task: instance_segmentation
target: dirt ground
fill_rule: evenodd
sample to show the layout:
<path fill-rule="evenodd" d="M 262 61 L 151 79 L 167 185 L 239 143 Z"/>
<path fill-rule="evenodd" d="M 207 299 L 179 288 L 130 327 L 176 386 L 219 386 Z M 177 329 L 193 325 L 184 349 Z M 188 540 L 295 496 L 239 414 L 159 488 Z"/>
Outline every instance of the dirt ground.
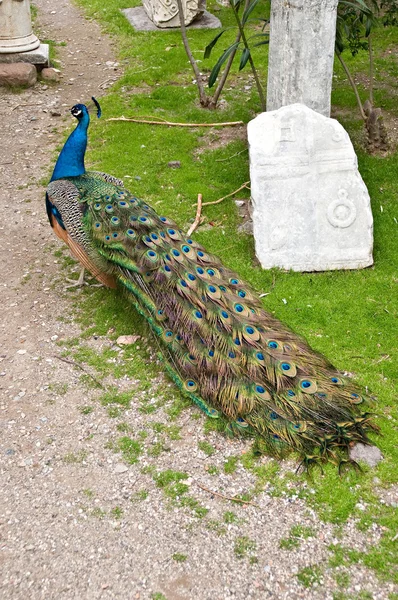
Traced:
<path fill-rule="evenodd" d="M 186 409 L 180 420 L 182 440 L 171 442 L 171 451 L 159 457 L 158 468 L 189 472 L 194 495 L 209 512 L 207 519 L 199 521 L 181 507 L 169 510 L 161 491 L 142 470 L 143 463 L 129 466 L 107 446 L 112 423 L 104 409 L 85 415 L 79 410 L 91 397 L 75 368 L 58 360 L 61 350 L 56 341 L 80 334 L 77 325 L 59 320 L 68 310 L 68 302 L 53 284 L 66 285 L 60 262 L 53 252 L 61 246 L 54 238 L 45 214 L 43 181 L 48 178 L 63 128 L 71 124 L 69 108 L 74 104 L 102 94 L 104 88 L 118 73 L 111 41 L 104 36 L 95 22 L 87 21 L 68 0 L 38 0 L 40 37 L 67 43 L 58 49 L 62 73 L 61 83 L 49 86 L 38 83 L 34 88 L 17 94 L 0 90 L 0 165 L 1 173 L 0 226 L 1 302 L 0 395 L 0 595 L 3 600 L 96 599 L 211 600 L 259 598 L 331 600 L 337 588 L 336 573 L 327 568 L 328 545 L 338 542 L 333 525 L 325 524 L 296 496 L 278 498 L 264 492 L 258 499 L 258 506 L 237 506 L 196 486 L 197 481 L 211 489 L 220 482 L 227 496 L 237 494 L 253 484 L 252 476 L 241 467 L 232 475 L 222 474 L 213 481 L 205 469 L 206 455 L 197 448 L 202 431 Z M 395 587 L 379 583 L 373 573 L 360 564 L 350 567 L 350 585 L 344 590 L 357 596 L 366 591 L 376 600 L 386 600 Z M 381 531 L 376 527 L 363 534 L 350 521 L 342 530 L 351 547 L 363 550 L 379 541 Z M 221 471 L 226 457 L 243 450 L 242 442 L 231 442 L 212 433 L 217 453 L 211 460 Z M 280 548 L 280 541 L 297 524 L 311 528 L 313 533 L 291 552 Z M 296 575 L 300 570 L 322 564 L 322 575 L 309 590 L 299 583 Z M 133 406 L 123 417 L 133 425 L 142 423 L 144 416 Z M 131 501 L 144 487 L 150 493 L 140 503 Z M 234 523 L 225 520 L 227 510 L 237 514 Z M 238 540 L 251 540 L 240 555 Z"/>

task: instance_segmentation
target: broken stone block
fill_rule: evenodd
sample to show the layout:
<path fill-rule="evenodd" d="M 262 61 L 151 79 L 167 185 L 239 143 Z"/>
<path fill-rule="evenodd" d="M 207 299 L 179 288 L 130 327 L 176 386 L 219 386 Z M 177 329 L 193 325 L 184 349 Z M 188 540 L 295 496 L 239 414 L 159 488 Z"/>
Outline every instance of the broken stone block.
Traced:
<path fill-rule="evenodd" d="M 328 118 L 301 104 L 293 104 L 275 111 L 262 113 L 248 124 L 248 130 L 253 220 L 256 254 L 263 268 L 277 267 L 299 271 L 314 271 L 363 268 L 372 264 L 373 234 L 373 222 L 368 191 L 358 171 L 357 158 L 348 134 L 336 120 Z"/>
<path fill-rule="evenodd" d="M 143 5 L 147 14 L 151 20 L 157 27 L 161 28 L 180 27 L 180 19 L 177 2 L 174 0 L 143 0 Z M 203 15 L 206 7 L 206 0 L 182 0 L 182 4 L 184 16 L 184 22 L 186 26 L 190 24 L 195 20 Z"/>
<path fill-rule="evenodd" d="M 143 6 L 139 6 L 132 8 L 122 9 L 122 12 L 136 31 L 161 31 L 165 27 L 157 26 L 155 24 L 149 17 Z M 222 27 L 220 20 L 206 10 L 205 10 L 202 16 L 194 20 L 187 28 L 192 29 L 214 29 Z M 180 27 L 179 20 L 173 25 L 169 23 L 168 27 L 178 28 Z"/>
<path fill-rule="evenodd" d="M 37 71 L 33 64 L 26 63 L 7 63 L 3 64 L 0 64 L 0 85 L 4 85 L 12 87 L 20 86 L 27 87 L 33 86 L 37 80 Z"/>

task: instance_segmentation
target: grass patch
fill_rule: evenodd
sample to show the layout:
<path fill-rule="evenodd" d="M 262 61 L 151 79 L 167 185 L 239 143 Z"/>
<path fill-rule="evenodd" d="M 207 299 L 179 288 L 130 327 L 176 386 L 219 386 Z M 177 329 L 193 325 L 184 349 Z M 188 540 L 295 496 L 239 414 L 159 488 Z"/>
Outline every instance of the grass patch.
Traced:
<path fill-rule="evenodd" d="M 147 490 L 143 489 L 134 493 L 131 498 L 131 502 L 134 503 L 141 502 L 147 499 L 149 493 Z"/>
<path fill-rule="evenodd" d="M 239 519 L 234 512 L 230 511 L 226 511 L 223 516 L 223 519 L 226 524 L 238 523 Z"/>
<path fill-rule="evenodd" d="M 212 456 L 216 451 L 214 447 L 209 443 L 206 441 L 200 441 L 198 444 L 198 448 L 208 456 Z"/>
<path fill-rule="evenodd" d="M 88 415 L 90 414 L 94 411 L 94 407 L 89 405 L 86 405 L 78 407 L 79 412 L 84 415 Z"/>
<path fill-rule="evenodd" d="M 318 565 L 314 565 L 312 566 L 304 567 L 297 575 L 298 580 L 304 587 L 309 588 L 316 584 L 320 584 L 322 575 L 322 568 Z"/>
<path fill-rule="evenodd" d="M 223 467 L 224 473 L 228 474 L 232 474 L 236 471 L 239 461 L 239 457 L 231 456 L 229 457 L 228 457 L 224 463 Z"/>
<path fill-rule="evenodd" d="M 180 506 L 189 509 L 197 518 L 202 518 L 208 513 L 208 509 L 204 508 L 194 497 L 188 494 L 189 489 L 189 485 L 183 483 L 188 477 L 187 473 L 170 470 L 166 470 L 158 473 L 153 472 L 153 477 L 157 486 L 162 489 L 164 495 L 169 501 L 171 506 Z"/>
<path fill-rule="evenodd" d="M 71 452 L 67 454 L 63 457 L 63 461 L 67 464 L 79 464 L 83 463 L 87 456 L 87 452 L 83 450 L 82 450 L 75 453 Z"/>
<path fill-rule="evenodd" d="M 187 555 L 180 553 L 175 553 L 172 555 L 172 559 L 177 562 L 185 562 L 187 559 L 188 558 Z"/>
<path fill-rule="evenodd" d="M 283 549 L 290 550 L 295 549 L 299 547 L 301 541 L 314 536 L 314 532 L 312 528 L 300 525 L 296 525 L 291 528 L 288 538 L 282 538 L 279 545 Z"/>
<path fill-rule="evenodd" d="M 217 466 L 213 465 L 209 465 L 207 468 L 207 472 L 211 475 L 217 475 L 219 474 L 219 470 Z"/>
<path fill-rule="evenodd" d="M 118 448 L 122 453 L 124 460 L 130 464 L 133 464 L 137 462 L 139 457 L 142 452 L 142 446 L 138 441 L 134 440 L 127 436 L 123 436 L 118 441 Z"/>
<path fill-rule="evenodd" d="M 248 558 L 250 563 L 254 564 L 257 560 L 257 559 L 254 553 L 256 550 L 256 545 L 255 541 L 246 536 L 239 536 L 235 539 L 234 546 L 234 552 L 235 556 L 239 559 Z"/>

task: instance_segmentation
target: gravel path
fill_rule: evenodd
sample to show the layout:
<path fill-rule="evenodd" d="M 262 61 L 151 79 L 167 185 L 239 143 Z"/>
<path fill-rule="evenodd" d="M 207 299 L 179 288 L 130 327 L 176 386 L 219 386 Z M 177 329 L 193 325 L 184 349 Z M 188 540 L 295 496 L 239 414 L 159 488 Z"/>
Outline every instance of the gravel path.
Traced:
<path fill-rule="evenodd" d="M 168 440 L 169 450 L 152 459 L 146 454 L 130 465 L 111 449 L 116 425 L 103 406 L 85 414 L 78 409 L 97 398 L 98 391 L 87 391 L 76 368 L 55 358 L 62 352 L 58 342 L 80 334 L 78 326 L 64 318 L 70 307 L 63 294 L 56 293 L 65 283 L 61 259 L 53 254 L 60 246 L 48 226 L 44 205 L 44 181 L 48 178 L 63 128 L 71 124 L 68 108 L 97 94 L 119 73 L 111 45 L 95 22 L 88 21 L 66 0 L 38 0 L 40 36 L 67 43 L 58 48 L 63 77 L 57 86 L 38 85 L 17 95 L 0 90 L 0 167 L 2 175 L 0 261 L 3 266 L 0 294 L 2 310 L 0 366 L 0 593 L 1 599 L 123 599 L 184 600 L 265 599 L 331 599 L 340 589 L 356 598 L 368 591 L 373 599 L 387 600 L 394 586 L 378 582 L 373 573 L 359 564 L 350 568 L 350 583 L 341 588 L 347 568 L 328 566 L 329 544 L 349 542 L 349 546 L 362 551 L 379 541 L 381 532 L 376 527 L 363 534 L 350 522 L 343 528 L 343 542 L 330 524 L 324 524 L 294 493 L 276 497 L 267 490 L 256 498 L 256 505 L 237 505 L 203 489 L 218 490 L 228 497 L 243 492 L 255 484 L 253 476 L 240 466 L 232 475 L 223 472 L 225 458 L 245 451 L 243 442 L 231 442 L 214 433 L 205 438 L 201 420 L 195 420 L 196 410 L 187 408 L 178 419 L 181 438 Z M 155 466 L 158 473 L 167 469 L 188 474 L 182 496 L 192 500 L 184 505 L 178 496 L 170 507 L 170 487 L 161 487 L 149 465 Z M 165 411 L 152 415 L 142 414 L 134 403 L 122 416 L 137 431 L 157 421 L 169 425 Z M 280 542 L 298 524 L 306 534 L 291 549 L 280 548 Z M 217 450 L 210 460 L 197 445 L 206 439 Z M 307 567 L 313 585 L 307 589 L 296 575 Z M 95 347 L 110 345 L 105 339 L 89 341 Z M 211 475 L 208 464 L 218 468 L 219 475 Z M 204 519 L 196 515 L 201 509 L 209 509 Z M 121 385 L 134 389 L 133 382 L 126 380 Z M 155 432 L 149 441 L 156 444 Z"/>

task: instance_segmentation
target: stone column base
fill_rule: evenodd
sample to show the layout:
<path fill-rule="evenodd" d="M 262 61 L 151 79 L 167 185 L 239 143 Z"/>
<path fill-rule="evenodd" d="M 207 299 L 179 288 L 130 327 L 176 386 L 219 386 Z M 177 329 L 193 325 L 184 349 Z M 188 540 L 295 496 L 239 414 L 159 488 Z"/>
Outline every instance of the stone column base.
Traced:
<path fill-rule="evenodd" d="M 12 51 L 5 53 L 2 51 L 0 51 L 0 63 L 15 63 L 24 62 L 36 65 L 41 68 L 44 67 L 49 66 L 49 44 L 40 44 L 40 41 L 38 47 L 29 51 L 17 51 L 19 52 Z"/>
<path fill-rule="evenodd" d="M 29 35 L 17 38 L 4 39 L 0 39 L 0 54 L 5 54 L 17 53 L 35 50 L 40 46 L 40 42 L 36 35 L 32 33 Z"/>

